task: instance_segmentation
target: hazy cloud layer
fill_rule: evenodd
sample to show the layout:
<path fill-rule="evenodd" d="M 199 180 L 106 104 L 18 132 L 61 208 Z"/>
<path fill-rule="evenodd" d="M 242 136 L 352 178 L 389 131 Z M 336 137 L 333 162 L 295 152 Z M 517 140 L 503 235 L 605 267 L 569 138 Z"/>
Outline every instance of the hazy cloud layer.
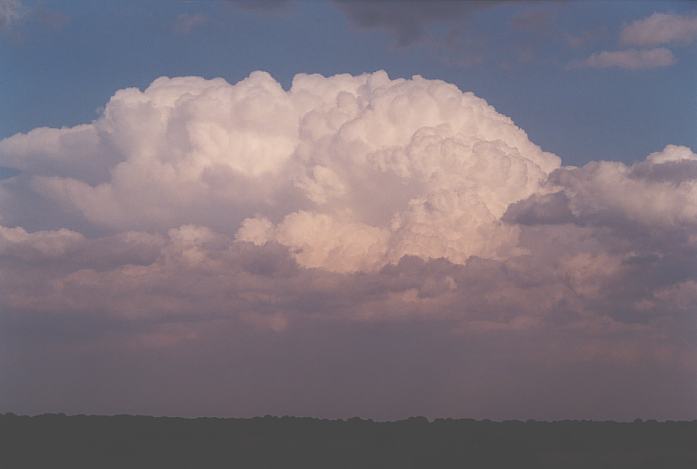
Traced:
<path fill-rule="evenodd" d="M 226 0 L 234 5 L 247 10 L 272 11 L 278 10 L 286 7 L 292 0 Z"/>
<path fill-rule="evenodd" d="M 334 0 L 336 5 L 343 11 L 352 22 L 361 28 L 383 30 L 393 36 L 398 45 L 403 46 L 411 44 L 422 37 L 430 25 L 439 22 L 450 22 L 463 21 L 473 12 L 479 9 L 501 3 L 501 0 L 458 1 L 438 0 L 428 2 L 416 0 L 388 0 L 372 2 L 365 0 Z"/>
<path fill-rule="evenodd" d="M 687 147 L 671 145 L 632 165 L 603 161 L 571 168 L 530 141 L 524 131 L 481 99 L 444 82 L 417 77 L 392 80 L 383 72 L 354 76 L 297 75 L 287 91 L 267 73 L 256 72 L 237 84 L 195 77 L 159 78 L 145 90 L 118 90 L 95 122 L 64 129 L 41 128 L 0 140 L 0 164 L 21 172 L 0 182 L 0 309 L 6 335 L 8 352 L 0 365 L 19 382 L 3 401 L 40 410 L 41 379 L 24 376 L 11 365 L 13 359 L 36 363 L 41 354 L 25 345 L 42 341 L 42 326 L 65 331 L 65 340 L 53 335 L 44 345 L 63 370 L 78 351 L 111 350 L 125 376 L 135 376 L 139 354 L 150 357 L 161 371 L 143 380 L 130 403 L 107 389 L 96 393 L 119 408 L 184 409 L 177 413 L 284 413 L 397 416 L 412 413 L 513 417 L 694 417 L 697 283 L 697 156 Z M 225 391 L 238 399 L 223 411 L 207 407 L 193 376 L 211 386 L 211 376 L 223 376 L 212 401 L 222 409 Z M 158 407 L 151 391 L 167 382 L 184 393 Z M 643 391 L 617 408 L 616 395 L 638 387 Z M 294 383 L 299 378 L 309 384 L 305 394 Z M 575 376 L 587 377 L 589 383 L 572 385 Z M 195 406 L 183 395 L 199 396 Z M 174 370 L 186 362 L 190 372 Z"/>

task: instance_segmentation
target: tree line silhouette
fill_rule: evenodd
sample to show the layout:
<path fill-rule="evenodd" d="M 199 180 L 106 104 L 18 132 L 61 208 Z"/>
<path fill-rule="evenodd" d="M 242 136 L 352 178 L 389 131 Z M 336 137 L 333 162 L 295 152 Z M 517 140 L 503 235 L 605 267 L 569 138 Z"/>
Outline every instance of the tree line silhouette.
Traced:
<path fill-rule="evenodd" d="M 297 417 L 217 418 L 187 418 L 132 416 L 95 416 L 52 414 L 28 417 L 0 413 L 0 467 L 10 469 L 33 468 L 297 468 L 543 468 L 610 468 L 697 469 L 697 421 L 636 421 L 629 423 L 586 421 L 477 421 L 469 419 L 429 419 L 417 417 L 391 422 L 378 422 L 364 419 L 330 420 Z"/>

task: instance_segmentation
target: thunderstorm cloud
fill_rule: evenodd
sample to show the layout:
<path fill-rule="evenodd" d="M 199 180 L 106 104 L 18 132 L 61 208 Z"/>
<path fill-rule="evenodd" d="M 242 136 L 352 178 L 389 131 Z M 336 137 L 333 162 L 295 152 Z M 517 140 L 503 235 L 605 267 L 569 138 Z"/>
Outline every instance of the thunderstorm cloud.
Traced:
<path fill-rule="evenodd" d="M 222 343 L 248 329 L 270 341 L 299 340 L 285 345 L 304 358 L 313 347 L 324 350 L 317 362 L 340 366 L 341 330 L 353 331 L 360 368 L 342 368 L 375 384 L 370 392 L 344 384 L 340 392 L 363 394 L 381 402 L 402 386 L 417 388 L 412 402 L 400 402 L 384 411 L 397 416 L 404 407 L 431 414 L 454 412 L 456 394 L 469 402 L 489 396 L 492 407 L 478 409 L 483 413 L 512 400 L 490 387 L 521 388 L 516 398 L 559 418 L 561 407 L 587 414 L 593 394 L 644 388 L 657 401 L 656 416 L 694 415 L 695 332 L 694 307 L 697 303 L 697 155 L 689 148 L 672 144 L 634 162 L 594 161 L 582 167 L 563 166 L 561 159 L 535 145 L 521 128 L 482 99 L 445 82 L 423 78 L 391 79 L 383 72 L 353 76 L 297 75 L 287 90 L 266 72 L 255 72 L 237 84 L 195 77 L 159 78 L 144 90 L 132 88 L 117 91 L 95 121 L 70 128 L 39 128 L 0 140 L 0 165 L 19 173 L 0 181 L 0 308 L 7 317 L 101 321 L 120 331 L 102 339 L 116 350 L 177 349 L 199 343 Z M 423 350 L 403 349 L 405 363 L 420 370 L 423 355 L 432 357 L 438 392 L 422 383 L 406 382 L 397 368 L 384 375 L 369 367 L 394 353 L 372 333 L 387 324 L 402 331 L 400 343 L 422 343 Z M 592 393 L 559 384 L 570 371 L 604 377 Z M 325 377 L 302 375 L 325 386 L 296 401 L 298 413 L 309 413 L 310 401 L 328 390 L 335 375 L 318 365 Z M 636 415 L 647 395 L 638 394 L 622 405 L 597 408 L 598 415 Z M 559 403 L 534 399 L 534 380 L 548 380 Z M 597 57 L 593 66 L 636 66 L 643 58 Z M 367 400 L 335 413 L 371 412 L 371 403 Z M 501 356 L 513 357 L 521 374 L 504 372 Z M 267 369 L 256 385 L 271 390 L 276 382 Z M 647 386 L 651 376 L 669 376 L 666 387 Z M 486 356 L 493 369 L 486 372 L 476 366 Z M 625 371 L 626 383 L 617 382 L 618 370 Z M 579 407 L 563 407 L 564 395 Z"/>

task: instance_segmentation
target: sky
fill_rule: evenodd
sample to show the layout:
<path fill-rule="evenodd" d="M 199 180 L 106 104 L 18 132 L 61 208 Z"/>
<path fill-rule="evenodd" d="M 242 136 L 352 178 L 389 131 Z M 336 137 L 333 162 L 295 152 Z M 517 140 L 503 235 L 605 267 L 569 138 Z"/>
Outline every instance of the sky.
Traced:
<path fill-rule="evenodd" d="M 117 2 L 0 0 L 0 411 L 245 417 L 268 414 L 391 419 L 413 416 L 506 419 L 695 419 L 697 412 L 697 8 L 693 2 L 324 1 L 278 0 Z"/>

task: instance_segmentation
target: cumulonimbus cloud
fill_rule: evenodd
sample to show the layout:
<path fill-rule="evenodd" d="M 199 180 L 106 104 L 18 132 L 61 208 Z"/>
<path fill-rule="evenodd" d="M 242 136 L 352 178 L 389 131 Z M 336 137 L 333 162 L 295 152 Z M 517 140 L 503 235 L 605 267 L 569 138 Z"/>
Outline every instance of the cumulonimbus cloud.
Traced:
<path fill-rule="evenodd" d="M 330 322 L 433 321 L 450 324 L 453 335 L 496 339 L 525 336 L 539 344 L 554 344 L 559 366 L 601 359 L 632 368 L 644 363 L 684 375 L 695 369 L 694 314 L 690 306 L 697 298 L 697 156 L 687 147 L 670 145 L 634 164 L 594 161 L 582 167 L 562 166 L 560 159 L 531 142 L 524 131 L 481 99 L 445 82 L 423 78 L 391 79 L 384 73 L 327 76 L 299 74 L 287 90 L 265 72 L 256 72 L 236 84 L 194 77 L 159 78 L 143 91 L 133 88 L 117 91 L 96 121 L 64 129 L 41 128 L 0 140 L 0 164 L 20 172 L 0 182 L 0 307 L 13 313 L 90 315 L 161 324 L 162 330 L 145 332 L 135 343 L 168 346 L 206 336 L 206 319 L 235 318 L 245 324 L 283 333 L 298 324 L 326 324 Z"/>
<path fill-rule="evenodd" d="M 258 244 L 273 241 L 290 247 L 302 265 L 347 271 L 378 268 L 407 254 L 428 258 L 444 257 L 460 264 L 472 255 L 498 259 L 515 249 L 517 229 L 499 222 L 509 204 L 537 193 L 550 172 L 559 166 L 559 159 L 531 143 L 523 131 L 480 99 L 443 82 L 416 77 L 410 80 L 390 80 L 384 72 L 359 77 L 298 75 L 287 92 L 267 74 L 257 72 L 236 85 L 193 78 L 159 79 L 143 92 L 133 89 L 119 91 L 106 107 L 103 117 L 93 123 L 63 130 L 39 129 L 0 142 L 1 164 L 26 172 L 32 190 L 67 210 L 80 213 L 87 223 L 105 229 L 167 229 L 190 223 L 237 230 L 237 239 Z"/>

